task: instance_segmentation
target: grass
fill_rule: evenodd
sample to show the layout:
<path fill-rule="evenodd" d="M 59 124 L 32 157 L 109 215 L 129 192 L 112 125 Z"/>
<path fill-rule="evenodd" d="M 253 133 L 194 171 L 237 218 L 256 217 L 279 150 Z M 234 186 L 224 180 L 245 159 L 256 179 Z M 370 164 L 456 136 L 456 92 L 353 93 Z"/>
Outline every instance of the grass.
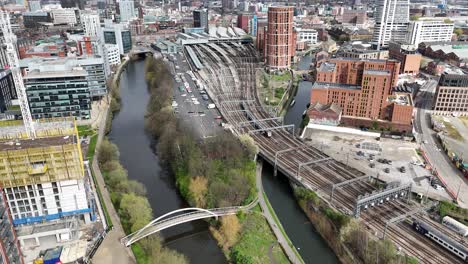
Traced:
<path fill-rule="evenodd" d="M 97 133 L 90 138 L 90 141 L 88 147 L 87 159 L 91 161 L 93 160 L 95 153 L 96 146 L 98 137 Z"/>
<path fill-rule="evenodd" d="M 98 195 L 99 200 L 101 204 L 108 227 L 108 229 L 110 229 L 114 226 L 113 225 L 110 215 L 108 211 L 102 195 L 101 190 L 99 186 L 95 177 L 93 168 L 92 167 L 92 160 L 90 160 L 90 168 L 92 176 L 93 181 L 96 188 L 96 191 Z"/>
<path fill-rule="evenodd" d="M 263 195 L 267 205 L 268 209 L 272 215 L 275 222 L 277 226 L 280 230 L 283 235 L 286 239 L 291 248 L 293 249 L 296 256 L 303 264 L 304 262 L 301 257 L 300 255 L 293 244 L 290 240 L 284 229 L 279 220 L 270 203 L 264 191 L 263 194 Z"/>
<path fill-rule="evenodd" d="M 78 125 L 77 127 L 79 136 L 81 137 L 86 136 L 91 136 L 97 133 L 96 132 L 94 129 L 92 129 L 90 125 Z"/>
<path fill-rule="evenodd" d="M 131 245 L 131 248 L 134 255 L 138 264 L 145 264 L 149 263 L 148 255 L 147 255 L 138 243 L 136 243 Z"/>
<path fill-rule="evenodd" d="M 276 81 L 286 81 L 291 80 L 291 76 L 289 72 L 286 72 L 280 75 L 276 75 L 274 74 L 270 75 L 271 79 L 271 80 Z"/>
<path fill-rule="evenodd" d="M 289 263 L 288 259 L 284 253 L 276 238 L 270 229 L 268 223 L 262 215 L 253 213 L 251 214 L 247 214 L 245 218 L 241 221 L 243 228 L 239 240 L 232 249 L 234 255 L 240 255 L 251 260 L 249 263 Z M 270 255 L 273 259 L 274 260 L 270 260 Z M 270 254 L 270 246 L 272 249 Z"/>
<path fill-rule="evenodd" d="M 279 99 L 280 101 L 283 96 L 285 92 L 285 89 L 283 88 L 278 88 L 276 89 L 275 90 L 275 98 Z"/>

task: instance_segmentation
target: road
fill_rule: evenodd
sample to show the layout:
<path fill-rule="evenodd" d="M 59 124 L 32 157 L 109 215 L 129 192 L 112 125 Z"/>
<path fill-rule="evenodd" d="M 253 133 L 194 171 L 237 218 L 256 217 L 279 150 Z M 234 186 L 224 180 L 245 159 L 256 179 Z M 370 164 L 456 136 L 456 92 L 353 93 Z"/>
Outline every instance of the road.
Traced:
<path fill-rule="evenodd" d="M 207 106 L 213 101 L 203 99 L 201 94 L 195 83 L 187 72 L 190 68 L 183 55 L 176 54 L 174 57 L 168 56 L 171 62 L 171 71 L 175 77 L 176 74 L 181 78 L 181 82 L 174 82 L 174 95 L 173 99 L 177 102 L 177 108 L 174 109 L 179 119 L 185 120 L 185 124 L 190 124 L 199 137 L 204 138 L 211 137 L 222 130 L 220 123 L 223 121 L 215 118 L 221 115 L 217 109 L 208 109 Z M 189 84 L 193 93 L 189 93 L 186 91 L 179 91 L 179 86 L 184 86 L 184 78 Z M 195 104 L 194 101 L 199 102 L 199 104 Z"/>
<path fill-rule="evenodd" d="M 459 194 L 458 198 L 458 202 L 463 208 L 468 208 L 468 186 L 460 172 L 452 163 L 444 152 L 440 151 L 442 147 L 436 137 L 436 133 L 431 129 L 430 116 L 430 109 L 431 109 L 437 83 L 438 82 L 430 78 L 427 83 L 420 89 L 421 97 L 416 102 L 416 106 L 417 108 L 414 126 L 417 133 L 416 139 L 420 144 L 421 148 L 426 154 L 432 166 L 447 185 L 447 190 L 456 196 Z"/>

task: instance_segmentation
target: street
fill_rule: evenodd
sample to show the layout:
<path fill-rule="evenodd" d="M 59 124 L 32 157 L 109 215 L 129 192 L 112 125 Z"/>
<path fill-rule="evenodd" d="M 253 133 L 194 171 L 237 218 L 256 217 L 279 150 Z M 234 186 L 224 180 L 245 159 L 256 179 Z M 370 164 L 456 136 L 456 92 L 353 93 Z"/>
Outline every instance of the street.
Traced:
<path fill-rule="evenodd" d="M 445 182 L 447 191 L 457 198 L 458 202 L 462 207 L 467 208 L 468 206 L 468 186 L 460 171 L 454 166 L 445 153 L 441 151 L 442 147 L 439 143 L 436 137 L 436 133 L 432 130 L 430 120 L 430 110 L 437 85 L 437 81 L 430 79 L 422 86 L 420 93 L 420 98 L 415 100 L 416 112 L 414 127 L 416 132 L 416 138 L 422 149 L 433 167 L 438 173 L 443 182 Z"/>

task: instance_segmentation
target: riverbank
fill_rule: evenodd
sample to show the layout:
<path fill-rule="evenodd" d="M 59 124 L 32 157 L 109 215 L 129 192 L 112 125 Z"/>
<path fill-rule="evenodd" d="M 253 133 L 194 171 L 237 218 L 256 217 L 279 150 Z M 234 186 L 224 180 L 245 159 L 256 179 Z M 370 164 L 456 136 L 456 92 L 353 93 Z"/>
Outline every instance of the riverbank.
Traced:
<path fill-rule="evenodd" d="M 172 87 L 172 77 L 163 60 L 147 60 L 146 67 L 146 78 L 151 95 L 146 117 L 147 129 L 158 142 L 156 150 L 160 158 L 166 166 L 175 176 L 177 186 L 181 194 L 192 207 L 211 208 L 245 205 L 253 201 L 257 195 L 255 180 L 256 165 L 253 159 L 257 149 L 250 137 L 237 138 L 229 132 L 222 132 L 216 136 L 205 139 L 201 142 L 183 121 L 176 118 L 172 113 L 171 103 Z M 287 259 L 264 218 L 254 212 L 223 217 L 218 222 L 210 221 L 211 225 L 210 229 L 228 260 L 234 263 L 288 263 Z"/>
<path fill-rule="evenodd" d="M 101 252 L 96 252 L 96 258 L 103 263 L 148 263 L 157 258 L 161 260 L 171 260 L 166 263 L 187 263 L 185 257 L 177 253 L 162 246 L 159 237 L 153 236 L 150 238 L 146 238 L 132 245 L 131 250 L 123 245 L 120 241 L 125 235 L 136 231 L 153 219 L 151 207 L 146 196 L 146 188 L 140 183 L 136 181 L 128 179 L 128 174 L 124 167 L 119 163 L 119 152 L 117 146 L 104 138 L 104 134 L 108 134 L 111 130 L 112 122 L 114 115 L 121 109 L 120 86 L 120 78 L 122 73 L 129 63 L 128 59 L 121 64 L 114 77 L 112 87 L 110 87 L 110 106 L 107 110 L 106 118 L 99 127 L 100 131 L 97 146 L 97 154 L 93 163 L 93 167 L 95 172 L 103 182 L 107 198 L 104 202 L 111 208 L 110 213 L 114 226 L 114 230 L 109 234 L 107 245 L 103 242 Z M 130 251 L 131 259 L 119 258 L 118 251 L 126 252 Z M 114 234 L 111 238 L 110 234 Z"/>

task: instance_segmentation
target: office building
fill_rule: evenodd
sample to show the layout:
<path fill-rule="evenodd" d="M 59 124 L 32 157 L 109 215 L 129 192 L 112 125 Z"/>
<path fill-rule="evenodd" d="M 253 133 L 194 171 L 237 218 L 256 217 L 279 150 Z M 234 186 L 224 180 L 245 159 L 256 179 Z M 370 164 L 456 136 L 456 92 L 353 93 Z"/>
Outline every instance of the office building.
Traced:
<path fill-rule="evenodd" d="M 74 116 L 78 118 L 90 118 L 91 98 L 87 79 L 88 75 L 86 71 L 81 68 L 77 68 L 69 71 L 49 71 L 33 70 L 28 72 L 24 77 L 27 95 L 31 112 L 33 119 Z"/>
<path fill-rule="evenodd" d="M 114 44 L 118 46 L 120 54 L 124 55 L 129 52 L 132 48 L 132 40 L 131 33 L 127 26 L 120 24 L 110 24 L 108 21 L 105 26 L 102 30 L 105 44 Z"/>
<path fill-rule="evenodd" d="M 120 0 L 119 4 L 120 16 L 120 22 L 127 22 L 137 17 L 137 15 L 135 11 L 134 1 L 132 0 Z"/>
<path fill-rule="evenodd" d="M 86 71 L 87 74 L 86 79 L 88 83 L 89 93 L 92 98 L 98 98 L 107 94 L 104 58 L 95 56 L 85 56 L 83 57 L 53 58 L 30 58 L 21 60 L 20 64 L 22 68 L 28 71 L 33 71 L 37 70 L 41 72 L 54 71 L 52 72 L 71 71 L 75 69 L 81 68 Z"/>
<path fill-rule="evenodd" d="M 427 21 L 424 20 L 420 21 L 411 21 L 409 25 L 408 36 L 407 41 L 412 44 L 417 45 L 423 42 L 447 42 L 451 41 L 453 35 L 454 27 L 454 23 L 447 23 L 443 21 Z"/>
<path fill-rule="evenodd" d="M 65 8 L 63 9 L 54 9 L 50 11 L 51 16 L 54 24 L 61 24 L 74 25 L 78 24 L 78 20 L 77 17 L 79 14 L 79 10 L 74 8 Z"/>
<path fill-rule="evenodd" d="M 380 122 L 382 126 L 393 127 L 391 128 L 410 132 L 413 107 L 411 97 L 406 94 L 396 93 L 392 92 L 397 83 L 400 66 L 400 62 L 393 60 L 364 60 L 337 58 L 335 59 L 329 59 L 321 63 L 317 70 L 317 77 L 311 91 L 311 104 L 319 103 L 323 105 L 328 105 L 334 103 L 342 109 L 342 114 L 341 119 L 346 125 L 355 126 L 371 126 L 372 122 Z"/>
<path fill-rule="evenodd" d="M 38 28 L 42 25 L 39 23 L 48 23 L 52 22 L 52 18 L 48 12 L 41 11 L 37 11 L 35 12 L 27 12 L 23 13 L 23 23 L 26 28 Z"/>
<path fill-rule="evenodd" d="M 417 45 L 410 44 L 403 42 L 397 42 L 391 41 L 389 44 L 389 58 L 397 60 L 401 62 L 400 73 L 405 74 L 418 75 L 422 57 L 417 50 Z"/>
<path fill-rule="evenodd" d="M 268 20 L 267 31 L 265 35 L 266 38 L 265 43 L 266 63 L 271 71 L 288 69 L 291 65 L 291 60 L 295 53 L 296 42 L 293 30 L 293 15 L 294 7 L 268 7 Z"/>
<path fill-rule="evenodd" d="M 434 114 L 445 115 L 455 115 L 468 116 L 468 72 L 456 67 L 446 67 L 440 78 L 435 97 L 436 97 L 433 108 Z"/>
<path fill-rule="evenodd" d="M 310 29 L 297 28 L 296 30 L 297 32 L 297 41 L 300 42 L 304 42 L 310 44 L 317 44 L 318 40 L 318 32 L 314 29 L 310 28 Z"/>
<path fill-rule="evenodd" d="M 49 119 L 36 122 L 36 140 L 25 137 L 24 129 L 21 122 L 12 121 L 4 126 L 0 132 L 0 162 L 6 166 L 0 167 L 0 183 L 3 187 L 4 193 L 9 206 L 13 224 L 16 226 L 25 224 L 40 223 L 74 215 L 78 216 L 87 223 L 90 221 L 90 214 L 91 210 L 88 201 L 89 186 L 86 186 L 84 166 L 82 158 L 81 148 L 77 130 L 74 119 Z M 35 233 L 41 233 L 38 229 Z M 12 145 L 11 142 L 18 142 Z"/>
<path fill-rule="evenodd" d="M 30 12 L 33 12 L 41 10 L 41 4 L 40 0 L 30 0 L 32 1 L 28 1 L 29 9 Z"/>
<path fill-rule="evenodd" d="M 85 36 L 90 37 L 95 37 L 99 36 L 100 28 L 100 21 L 99 14 L 95 13 L 85 13 L 81 14 L 81 22 L 84 32 Z"/>
<path fill-rule="evenodd" d="M 194 10 L 193 13 L 193 26 L 196 28 L 204 28 L 206 33 L 208 33 L 209 28 L 208 19 L 208 10 L 206 9 L 201 9 L 197 10 Z"/>
<path fill-rule="evenodd" d="M 120 57 L 119 47 L 117 45 L 113 44 L 105 44 L 105 48 L 107 59 L 109 66 L 120 65 L 121 62 Z"/>
<path fill-rule="evenodd" d="M 20 245 L 13 224 L 5 194 L 0 186 L 0 249 L 0 263 L 11 264 L 24 264 L 23 258 L 21 252 Z"/>
<path fill-rule="evenodd" d="M 390 40 L 401 41 L 405 41 L 407 33 L 409 21 L 409 0 L 380 0 L 378 4 L 372 41 L 375 48 L 379 50 L 383 47 L 387 47 Z"/>
<path fill-rule="evenodd" d="M 3 70 L 4 69 L 0 70 L 0 113 L 4 113 L 8 110 L 13 108 L 12 100 L 17 99 L 17 96 L 14 82 L 11 70 L 7 69 Z"/>

